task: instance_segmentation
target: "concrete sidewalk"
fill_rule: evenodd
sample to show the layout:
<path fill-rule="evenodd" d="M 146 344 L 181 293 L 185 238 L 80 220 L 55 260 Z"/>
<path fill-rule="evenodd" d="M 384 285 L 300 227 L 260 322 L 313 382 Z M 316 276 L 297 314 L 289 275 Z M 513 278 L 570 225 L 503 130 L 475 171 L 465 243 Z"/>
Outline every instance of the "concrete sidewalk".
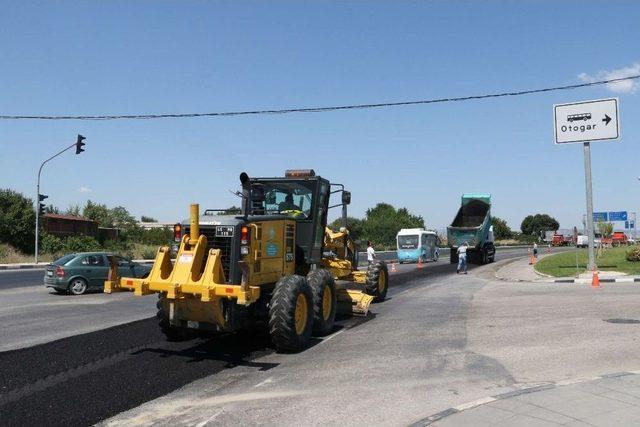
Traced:
<path fill-rule="evenodd" d="M 495 273 L 495 277 L 503 281 L 516 282 L 564 283 L 588 284 L 592 284 L 592 273 L 583 273 L 575 277 L 555 277 L 544 275 L 535 271 L 534 266 L 529 264 L 531 258 L 527 257 L 522 257 L 512 261 L 499 268 Z M 640 282 L 640 277 L 627 275 L 623 273 L 611 271 L 598 271 L 600 282 L 604 283 L 635 282 Z M 538 261 L 543 258 L 550 255 L 544 254 L 538 256 Z"/>
<path fill-rule="evenodd" d="M 622 372 L 614 374 L 588 379 L 547 384 L 492 396 L 442 411 L 416 423 L 416 426 L 428 425 L 441 427 L 458 426 L 582 426 L 640 425 L 640 372 Z"/>

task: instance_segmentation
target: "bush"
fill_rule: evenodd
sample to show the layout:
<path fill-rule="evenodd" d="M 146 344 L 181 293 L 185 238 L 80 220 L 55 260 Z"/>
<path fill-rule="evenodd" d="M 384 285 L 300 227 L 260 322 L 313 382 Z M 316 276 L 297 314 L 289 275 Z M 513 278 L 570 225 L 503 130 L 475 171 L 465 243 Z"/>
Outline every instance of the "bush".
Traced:
<path fill-rule="evenodd" d="M 41 241 L 41 251 L 44 253 L 53 254 L 57 254 L 61 252 L 65 249 L 65 245 L 62 239 L 61 239 L 56 236 L 47 233 L 43 233 Z"/>
<path fill-rule="evenodd" d="M 35 211 L 33 208 L 33 202 L 19 193 L 8 189 L 0 189 L 0 242 L 6 243 L 25 253 L 33 253 L 34 247 Z"/>
<path fill-rule="evenodd" d="M 631 262 L 640 262 L 640 248 L 635 248 L 628 251 L 627 251 L 626 255 L 626 259 Z"/>
<path fill-rule="evenodd" d="M 104 251 L 111 252 L 118 255 L 129 258 L 134 258 L 133 253 L 132 246 L 126 242 L 122 241 L 107 240 L 103 243 Z"/>
<path fill-rule="evenodd" d="M 157 253 L 157 250 L 152 248 L 144 248 L 141 253 L 142 259 L 146 259 L 146 260 L 155 258 Z"/>
<path fill-rule="evenodd" d="M 92 237 L 88 236 L 69 236 L 65 241 L 64 246 L 64 250 L 69 253 L 74 252 L 84 252 L 101 251 L 102 248 L 98 241 Z"/>

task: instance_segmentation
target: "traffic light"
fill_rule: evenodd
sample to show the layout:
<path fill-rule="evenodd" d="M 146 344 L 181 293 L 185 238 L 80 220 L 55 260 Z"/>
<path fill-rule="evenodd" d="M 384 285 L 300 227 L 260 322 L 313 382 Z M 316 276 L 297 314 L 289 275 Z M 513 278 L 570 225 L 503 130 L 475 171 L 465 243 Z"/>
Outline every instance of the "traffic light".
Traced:
<path fill-rule="evenodd" d="M 45 204 L 42 202 L 49 197 L 47 195 L 39 194 L 38 197 L 38 210 L 39 216 L 41 216 L 45 214 Z"/>
<path fill-rule="evenodd" d="M 83 136 L 79 134 L 77 135 L 76 150 L 76 154 L 80 154 L 80 153 L 85 151 L 82 147 L 86 144 L 83 142 L 86 138 Z"/>

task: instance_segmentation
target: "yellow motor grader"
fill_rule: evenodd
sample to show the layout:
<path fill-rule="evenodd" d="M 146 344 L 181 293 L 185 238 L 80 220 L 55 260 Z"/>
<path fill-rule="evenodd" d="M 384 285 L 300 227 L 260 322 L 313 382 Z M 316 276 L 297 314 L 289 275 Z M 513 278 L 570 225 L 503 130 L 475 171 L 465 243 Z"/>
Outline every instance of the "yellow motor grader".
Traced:
<path fill-rule="evenodd" d="M 357 271 L 357 249 L 346 228 L 346 209 L 352 195 L 340 184 L 332 184 L 311 170 L 288 170 L 282 178 L 251 178 L 245 173 L 240 174 L 242 209 L 240 215 L 225 215 L 210 209 L 200 215 L 198 204 L 191 205 L 190 220 L 176 227 L 180 244 L 174 262 L 169 247 L 159 247 L 151 272 L 145 279 L 118 277 L 117 260 L 111 259 L 108 279 L 105 283 L 105 292 L 132 291 L 139 296 L 158 293 L 158 323 L 169 340 L 177 340 L 189 337 L 193 329 L 231 332 L 267 325 L 273 343 L 279 351 L 297 351 L 307 346 L 311 335 L 322 336 L 332 332 L 337 310 L 345 307 L 355 314 L 366 314 L 371 301 L 384 301 L 388 287 L 388 271 L 384 261 L 375 262 L 365 271 Z M 343 228 L 335 232 L 326 227 L 329 208 L 342 206 Z M 331 194 L 341 194 L 340 203 L 330 206 L 329 202 Z"/>

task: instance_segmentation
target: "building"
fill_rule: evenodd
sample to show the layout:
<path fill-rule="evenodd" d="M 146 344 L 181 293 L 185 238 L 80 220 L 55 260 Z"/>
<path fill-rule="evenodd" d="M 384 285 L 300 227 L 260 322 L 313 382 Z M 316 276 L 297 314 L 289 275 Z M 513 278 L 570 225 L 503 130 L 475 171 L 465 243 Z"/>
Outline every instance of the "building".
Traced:
<path fill-rule="evenodd" d="M 67 215 L 53 214 L 44 214 L 42 217 L 42 222 L 44 230 L 49 234 L 62 238 L 69 236 L 80 235 L 86 235 L 96 238 L 98 235 L 98 224 L 96 221 L 81 217 Z"/>

